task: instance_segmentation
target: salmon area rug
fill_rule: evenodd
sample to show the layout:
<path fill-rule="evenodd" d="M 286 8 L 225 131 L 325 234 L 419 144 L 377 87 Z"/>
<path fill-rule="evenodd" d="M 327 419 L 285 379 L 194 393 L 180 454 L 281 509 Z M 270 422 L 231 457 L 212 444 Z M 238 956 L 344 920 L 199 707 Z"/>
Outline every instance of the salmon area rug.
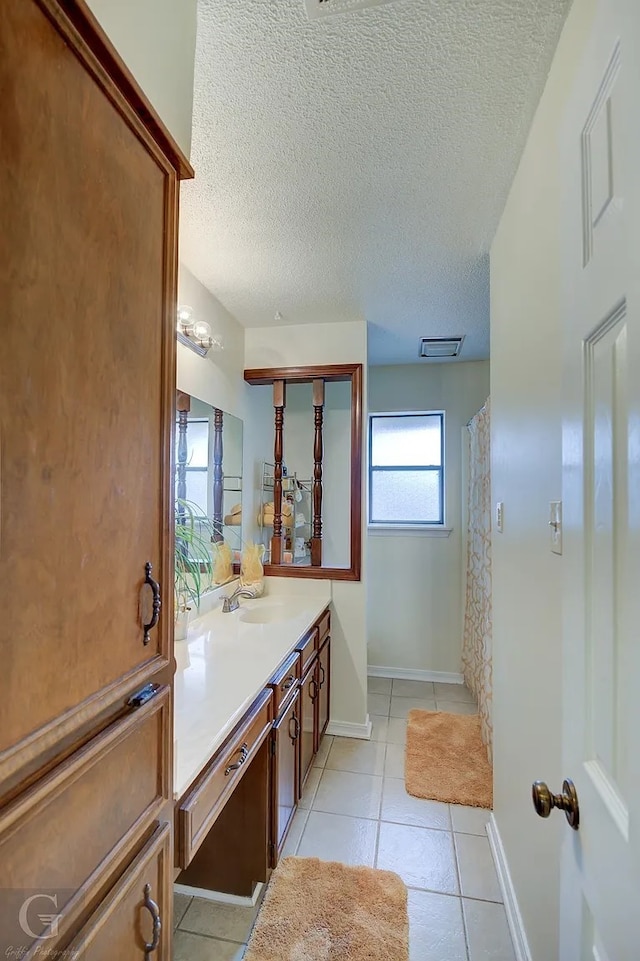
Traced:
<path fill-rule="evenodd" d="M 366 867 L 357 867 L 311 858 L 286 857 L 282 860 L 272 875 L 243 961 L 408 961 L 408 932 L 407 890 L 402 880 L 394 873 Z"/>
<path fill-rule="evenodd" d="M 411 710 L 408 716 L 405 762 L 405 786 L 408 793 L 414 797 L 470 806 L 492 808 L 492 770 L 480 732 L 480 719 L 478 715 L 460 715 L 442 712 Z"/>

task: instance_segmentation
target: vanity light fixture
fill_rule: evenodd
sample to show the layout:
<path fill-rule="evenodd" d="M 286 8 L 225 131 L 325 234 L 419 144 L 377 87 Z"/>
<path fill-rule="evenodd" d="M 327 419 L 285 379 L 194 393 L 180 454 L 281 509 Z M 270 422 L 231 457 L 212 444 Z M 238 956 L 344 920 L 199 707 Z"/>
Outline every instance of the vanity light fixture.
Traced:
<path fill-rule="evenodd" d="M 224 349 L 221 336 L 213 334 L 210 326 L 207 322 L 194 319 L 192 308 L 186 305 L 178 306 L 177 317 L 177 338 L 179 342 L 193 350 L 201 356 L 205 357 L 210 349 L 219 351 Z"/>

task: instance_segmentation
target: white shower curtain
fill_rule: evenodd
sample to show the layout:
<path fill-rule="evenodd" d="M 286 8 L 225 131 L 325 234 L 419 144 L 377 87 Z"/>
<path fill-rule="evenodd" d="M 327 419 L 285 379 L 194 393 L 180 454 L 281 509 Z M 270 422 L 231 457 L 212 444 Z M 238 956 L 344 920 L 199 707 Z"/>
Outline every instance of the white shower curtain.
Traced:
<path fill-rule="evenodd" d="M 477 698 L 481 723 L 481 732 L 490 760 L 492 756 L 492 615 L 491 570 L 491 488 L 490 465 L 490 403 L 488 399 L 486 404 L 473 418 L 468 425 L 469 441 L 468 518 L 466 591 L 462 661 L 465 683 Z"/>

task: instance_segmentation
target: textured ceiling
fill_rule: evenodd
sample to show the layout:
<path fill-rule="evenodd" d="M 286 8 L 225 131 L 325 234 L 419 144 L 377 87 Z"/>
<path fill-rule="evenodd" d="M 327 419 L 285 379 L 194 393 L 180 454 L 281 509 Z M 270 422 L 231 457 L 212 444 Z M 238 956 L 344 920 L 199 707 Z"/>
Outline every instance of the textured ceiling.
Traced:
<path fill-rule="evenodd" d="M 199 0 L 192 154 L 197 179 L 182 186 L 181 257 L 189 268 L 245 327 L 281 323 L 308 323 L 366 319 L 372 364 L 417 362 L 420 336 L 466 335 L 460 361 L 489 356 L 489 295 L 488 252 L 569 4 L 569 0 L 404 0 L 317 20 L 309 20 L 302 0 Z"/>

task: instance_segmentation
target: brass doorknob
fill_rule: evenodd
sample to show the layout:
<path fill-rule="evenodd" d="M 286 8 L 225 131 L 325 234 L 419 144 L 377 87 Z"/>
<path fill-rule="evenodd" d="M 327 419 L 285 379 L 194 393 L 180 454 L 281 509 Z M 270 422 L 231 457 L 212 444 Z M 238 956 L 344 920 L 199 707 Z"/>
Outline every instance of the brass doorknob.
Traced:
<path fill-rule="evenodd" d="M 553 795 L 544 781 L 536 781 L 532 786 L 532 797 L 535 810 L 540 817 L 547 818 L 553 808 L 563 810 L 570 826 L 577 831 L 579 827 L 579 807 L 576 789 L 573 783 L 569 778 L 563 782 L 563 793 L 559 795 Z"/>

